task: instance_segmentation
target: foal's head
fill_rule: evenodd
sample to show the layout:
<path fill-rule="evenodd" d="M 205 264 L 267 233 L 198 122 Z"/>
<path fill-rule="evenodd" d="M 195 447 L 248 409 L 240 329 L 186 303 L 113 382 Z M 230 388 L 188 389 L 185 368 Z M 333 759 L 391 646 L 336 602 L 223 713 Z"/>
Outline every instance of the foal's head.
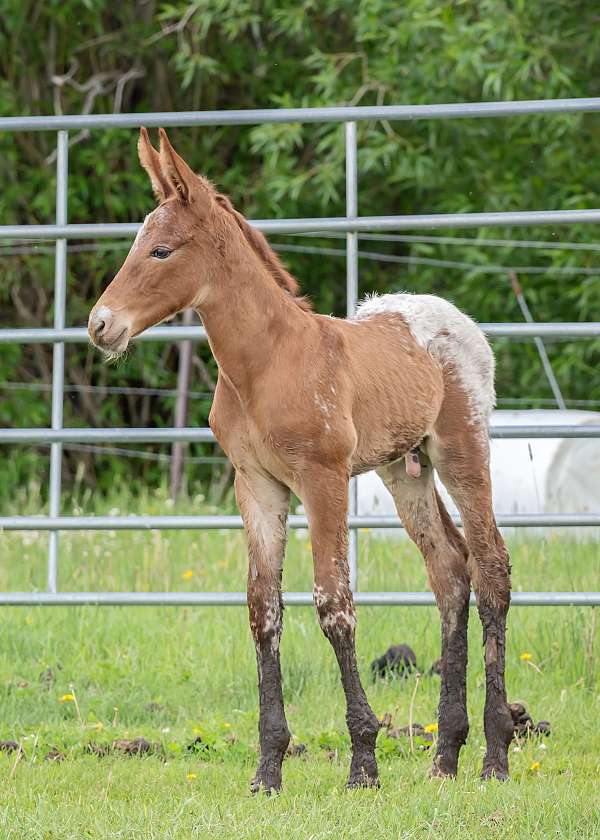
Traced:
<path fill-rule="evenodd" d="M 238 272 L 254 263 L 264 268 L 265 282 L 275 283 L 293 296 L 297 294 L 297 283 L 285 270 L 261 233 L 251 226 L 232 206 L 228 198 L 216 192 L 208 180 L 195 174 L 173 148 L 164 130 L 160 128 L 160 153 L 151 145 L 146 129 L 141 128 L 138 146 L 139 159 L 150 178 L 159 206 L 147 216 L 121 268 L 90 313 L 88 327 L 91 341 L 110 356 L 125 352 L 131 337 L 189 307 L 201 308 L 213 298 L 228 266 Z"/>

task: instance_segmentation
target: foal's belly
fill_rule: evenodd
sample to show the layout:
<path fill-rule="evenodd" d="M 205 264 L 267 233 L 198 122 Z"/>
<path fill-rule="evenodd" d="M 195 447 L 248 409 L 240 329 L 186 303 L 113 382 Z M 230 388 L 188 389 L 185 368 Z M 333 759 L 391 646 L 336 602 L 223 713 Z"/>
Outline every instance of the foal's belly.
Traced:
<path fill-rule="evenodd" d="M 352 420 L 356 433 L 357 441 L 352 460 L 352 472 L 357 474 L 400 458 L 419 444 L 430 432 L 439 413 L 444 393 L 443 371 L 438 361 L 416 342 L 405 320 L 393 314 L 375 317 L 348 324 L 344 330 L 347 349 L 346 372 L 351 383 L 352 401 Z"/>
<path fill-rule="evenodd" d="M 359 438 L 359 443 L 352 459 L 352 475 L 357 475 L 382 466 L 397 460 L 403 457 L 414 448 L 418 447 L 427 436 L 430 430 L 429 424 L 425 425 L 413 425 L 399 428 L 395 434 L 385 435 L 381 438 L 371 435 L 365 435 Z"/>
<path fill-rule="evenodd" d="M 358 474 L 401 458 L 417 446 L 429 435 L 438 416 L 443 396 L 443 387 L 440 371 L 431 366 L 417 381 L 412 382 L 405 377 L 390 377 L 385 388 L 379 386 L 370 394 L 368 388 L 352 414 L 357 435 L 357 443 L 352 460 L 352 474 Z"/>

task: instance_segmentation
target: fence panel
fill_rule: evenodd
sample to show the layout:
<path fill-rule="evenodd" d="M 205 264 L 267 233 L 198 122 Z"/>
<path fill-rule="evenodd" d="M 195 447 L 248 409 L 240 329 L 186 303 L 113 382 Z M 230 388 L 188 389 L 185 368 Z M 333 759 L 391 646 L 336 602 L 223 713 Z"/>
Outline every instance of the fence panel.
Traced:
<path fill-rule="evenodd" d="M 495 118 L 529 114 L 600 112 L 600 98 L 403 106 L 278 109 L 236 111 L 0 118 L 0 131 L 57 131 L 57 177 L 55 225 L 0 225 L 0 239 L 55 240 L 54 329 L 0 329 L 0 343 L 49 343 L 53 345 L 52 410 L 51 429 L 0 429 L 0 444 L 33 443 L 50 445 L 49 515 L 37 517 L 14 516 L 0 517 L 0 530 L 49 531 L 47 593 L 0 593 L 0 605 L 74 605 L 78 604 L 131 605 L 239 605 L 245 603 L 245 593 L 72 593 L 58 592 L 59 532 L 78 530 L 211 529 L 242 528 L 239 516 L 185 516 L 67 517 L 60 514 L 62 446 L 67 443 L 214 441 L 210 429 L 63 429 L 64 344 L 88 341 L 85 327 L 65 328 L 67 240 L 135 236 L 140 224 L 67 224 L 68 130 L 166 126 L 204 126 L 299 122 L 332 122 L 344 124 L 346 157 L 346 216 L 342 218 L 257 220 L 252 223 L 266 233 L 340 233 L 346 236 L 347 315 L 354 313 L 358 294 L 358 233 L 363 232 L 499 226 L 550 225 L 600 222 L 600 209 L 358 217 L 357 121 L 378 119 L 395 120 L 474 118 Z M 600 322 L 551 324 L 482 324 L 487 336 L 519 339 L 535 337 L 592 337 L 600 335 Z M 600 425 L 575 426 L 563 425 L 546 426 L 526 425 L 491 428 L 492 438 L 579 438 L 600 437 Z M 349 521 L 350 533 L 349 556 L 352 590 L 358 589 L 358 528 L 400 528 L 400 522 L 392 517 L 358 517 L 356 481 L 351 482 Z M 600 513 L 498 516 L 501 527 L 600 526 Z M 534 592 L 514 594 L 514 605 L 600 605 L 600 592 Z M 429 606 L 435 602 L 431 593 L 393 592 L 356 592 L 357 604 Z M 206 340 L 206 332 L 200 327 L 155 327 L 138 338 L 142 341 Z M 285 600 L 288 605 L 312 604 L 312 593 L 286 593 Z M 306 528 L 305 517 L 291 516 L 290 528 Z"/>

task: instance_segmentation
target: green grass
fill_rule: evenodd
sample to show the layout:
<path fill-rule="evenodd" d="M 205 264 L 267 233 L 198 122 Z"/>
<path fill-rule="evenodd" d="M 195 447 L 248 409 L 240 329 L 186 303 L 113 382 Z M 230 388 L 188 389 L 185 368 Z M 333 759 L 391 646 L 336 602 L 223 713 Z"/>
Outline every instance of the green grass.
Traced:
<path fill-rule="evenodd" d="M 270 798 L 248 794 L 257 750 L 257 707 L 254 653 L 245 610 L 238 608 L 5 608 L 0 611 L 0 738 L 21 741 L 25 756 L 0 754 L 0 838 L 340 838 L 575 838 L 596 838 L 600 829 L 600 688 L 595 610 L 580 608 L 515 608 L 510 615 L 507 650 L 509 698 L 523 700 L 534 718 L 551 720 L 551 738 L 511 749 L 511 781 L 482 784 L 478 778 L 484 746 L 482 719 L 484 684 L 480 627 L 475 611 L 471 612 L 469 682 L 471 732 L 456 782 L 428 780 L 428 753 L 379 736 L 380 791 L 344 791 L 349 759 L 343 700 L 334 658 L 310 607 L 286 610 L 282 656 L 288 720 L 295 739 L 308 745 L 306 757 L 285 760 L 283 794 Z M 241 533 L 145 533 L 62 534 L 60 579 L 63 590 L 244 589 L 246 557 Z M 424 672 L 438 656 L 439 626 L 434 608 L 360 608 L 358 626 L 358 657 L 370 700 L 378 716 L 391 711 L 398 726 L 407 723 L 414 692 L 414 721 L 435 722 L 439 678 L 371 683 L 367 664 L 393 643 L 410 642 Z M 596 544 L 520 539 L 512 544 L 514 589 L 597 589 L 600 576 L 600 547 Z M 426 583 L 421 558 L 408 542 L 381 542 L 361 534 L 360 584 L 363 589 L 425 589 Z M 0 534 L 0 590 L 44 588 L 46 541 L 45 534 Z M 138 736 L 160 745 L 162 753 L 143 757 L 89 755 L 85 744 Z M 311 586 L 311 561 L 305 537 L 291 536 L 284 585 L 295 590 Z M 198 733 L 212 746 L 205 756 L 185 749 Z M 45 760 L 51 747 L 66 755 L 60 763 Z M 148 499 L 144 508 L 158 511 L 162 501 Z M 519 658 L 524 651 L 532 654 L 531 664 Z M 59 700 L 73 692 L 78 703 Z M 322 744 L 335 749 L 331 759 Z"/>

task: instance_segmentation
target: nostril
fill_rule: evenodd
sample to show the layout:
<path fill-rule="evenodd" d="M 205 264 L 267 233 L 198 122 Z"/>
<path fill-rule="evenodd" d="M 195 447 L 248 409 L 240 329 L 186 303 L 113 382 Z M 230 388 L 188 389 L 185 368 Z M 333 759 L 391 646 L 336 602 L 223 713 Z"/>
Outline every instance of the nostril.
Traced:
<path fill-rule="evenodd" d="M 113 320 L 111 310 L 105 305 L 97 308 L 97 310 L 92 312 L 89 321 L 89 328 L 90 334 L 94 340 L 99 340 L 109 331 Z"/>

